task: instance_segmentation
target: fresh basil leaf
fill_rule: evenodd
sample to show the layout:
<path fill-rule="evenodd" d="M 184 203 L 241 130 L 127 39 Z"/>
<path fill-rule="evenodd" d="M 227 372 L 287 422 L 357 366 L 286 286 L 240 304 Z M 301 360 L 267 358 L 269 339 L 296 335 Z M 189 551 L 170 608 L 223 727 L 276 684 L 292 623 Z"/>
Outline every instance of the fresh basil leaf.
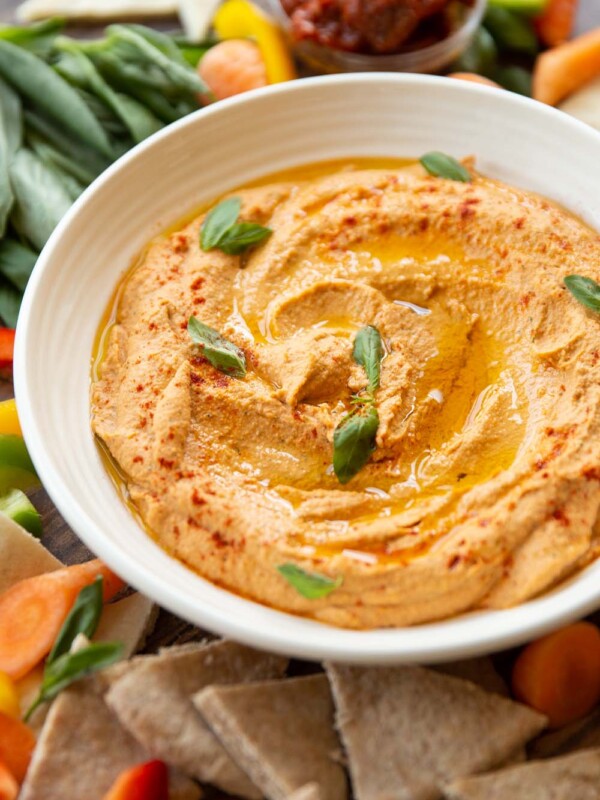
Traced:
<path fill-rule="evenodd" d="M 124 648 L 122 644 L 117 642 L 95 643 L 73 653 L 66 652 L 45 668 L 43 679 L 39 694 L 28 710 L 24 718 L 26 722 L 40 705 L 53 699 L 62 691 L 74 682 L 106 668 L 122 658 Z"/>
<path fill-rule="evenodd" d="M 341 586 L 343 579 L 341 576 L 336 579 L 332 579 L 326 576 L 316 573 L 310 573 L 291 563 L 287 563 L 277 567 L 278 571 L 296 590 L 299 594 L 308 599 L 319 599 L 327 596 L 333 591 Z"/>
<path fill-rule="evenodd" d="M 356 362 L 364 367 L 368 380 L 368 390 L 371 394 L 379 387 L 381 363 L 384 353 L 383 345 L 381 336 L 376 327 L 368 325 L 359 330 L 355 338 L 353 350 L 353 357 Z"/>
<path fill-rule="evenodd" d="M 578 275 L 570 275 L 564 278 L 564 284 L 574 297 L 582 304 L 595 312 L 600 313 L 600 285 L 593 279 Z"/>
<path fill-rule="evenodd" d="M 440 152 L 433 151 L 428 153 L 421 157 L 420 162 L 427 171 L 431 175 L 461 182 L 470 182 L 472 177 L 468 170 L 459 162 L 453 157 Z"/>
<path fill-rule="evenodd" d="M 357 474 L 368 461 L 375 447 L 375 440 L 379 424 L 379 418 L 377 410 L 374 406 L 370 406 L 364 413 L 356 412 L 344 418 L 334 431 L 333 444 L 333 463 L 334 471 L 340 483 L 344 484 Z"/>
<path fill-rule="evenodd" d="M 193 341 L 201 347 L 203 356 L 218 370 L 234 377 L 243 378 L 246 374 L 246 360 L 243 351 L 234 344 L 222 336 L 219 332 L 192 316 L 188 323 L 188 331 Z"/>
<path fill-rule="evenodd" d="M 240 212 L 242 203 L 240 198 L 236 197 L 231 197 L 217 204 L 206 216 L 200 230 L 200 241 L 202 250 L 208 251 L 217 247 L 226 233 L 236 222 Z"/>
<path fill-rule="evenodd" d="M 46 662 L 47 667 L 64 654 L 69 652 L 75 638 L 80 634 L 84 634 L 87 638 L 91 638 L 97 630 L 103 608 L 103 578 L 100 574 L 93 583 L 83 588 L 79 593 L 72 608 L 59 633 Z"/>
<path fill-rule="evenodd" d="M 273 233 L 271 229 L 252 222 L 235 223 L 225 234 L 221 239 L 218 246 L 225 253 L 231 255 L 239 255 L 251 247 L 261 242 Z"/>

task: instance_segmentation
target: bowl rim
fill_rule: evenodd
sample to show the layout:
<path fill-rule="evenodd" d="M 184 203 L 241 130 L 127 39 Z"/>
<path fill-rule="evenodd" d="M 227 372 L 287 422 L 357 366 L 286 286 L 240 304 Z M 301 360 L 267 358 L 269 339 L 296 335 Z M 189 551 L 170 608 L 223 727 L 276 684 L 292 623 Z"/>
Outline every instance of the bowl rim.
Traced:
<path fill-rule="evenodd" d="M 54 250 L 68 231 L 72 221 L 119 172 L 159 142 L 176 136 L 183 127 L 202 125 L 201 120 L 237 105 L 251 105 L 258 96 L 300 93 L 337 83 L 417 85 L 424 87 L 444 83 L 448 92 L 478 96 L 494 94 L 500 103 L 531 109 L 533 100 L 484 86 L 434 76 L 390 73 L 356 73 L 304 79 L 256 90 L 198 111 L 169 126 L 135 147 L 107 169 L 80 197 L 58 225 L 39 258 L 25 293 L 16 336 L 14 385 L 25 441 L 44 487 L 64 519 L 81 540 L 120 575 L 165 608 L 195 624 L 254 647 L 301 658 L 328 659 L 357 663 L 384 664 L 446 661 L 506 648 L 518 644 L 585 615 L 600 607 L 599 561 L 583 569 L 572 579 L 543 595 L 510 609 L 477 611 L 436 622 L 401 628 L 354 630 L 339 628 L 309 620 L 306 630 L 319 629 L 308 641 L 299 641 L 297 635 L 289 635 L 285 622 L 298 616 L 269 608 L 218 587 L 197 575 L 195 579 L 244 604 L 253 606 L 257 613 L 270 621 L 258 630 L 250 629 L 227 610 L 207 605 L 202 607 L 178 587 L 164 581 L 151 570 L 126 554 L 116 543 L 104 535 L 102 522 L 90 517 L 55 465 L 52 449 L 45 444 L 43 425 L 36 414 L 34 397 L 30 396 L 27 364 L 30 339 L 35 336 L 35 321 L 30 313 L 45 272 L 52 263 Z M 578 131 L 600 149 L 600 133 L 555 109 L 535 103 L 541 123 L 546 118 Z M 184 573 L 193 573 L 177 561 Z M 491 623 L 483 627 L 482 616 Z M 115 491 L 115 504 L 122 502 Z M 172 557 L 161 551 L 165 559 Z"/>

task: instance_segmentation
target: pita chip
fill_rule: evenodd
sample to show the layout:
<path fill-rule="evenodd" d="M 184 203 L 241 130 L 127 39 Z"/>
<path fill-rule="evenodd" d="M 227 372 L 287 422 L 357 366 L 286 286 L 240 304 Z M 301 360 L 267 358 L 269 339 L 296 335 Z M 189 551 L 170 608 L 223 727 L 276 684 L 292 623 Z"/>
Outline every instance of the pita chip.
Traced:
<path fill-rule="evenodd" d="M 600 800 L 600 749 L 583 751 L 551 760 L 536 761 L 480 776 L 460 779 L 447 786 L 445 797 L 449 800 L 569 800 Z"/>
<path fill-rule="evenodd" d="M 337 725 L 346 749 L 356 800 L 435 800 L 442 796 L 442 785 L 456 778 L 490 769 L 504 762 L 545 727 L 546 718 L 524 706 L 494 694 L 485 692 L 473 683 L 418 667 L 366 668 L 326 664 L 337 709 Z"/>
<path fill-rule="evenodd" d="M 107 695 L 107 701 L 126 729 L 142 743 L 155 758 L 160 758 L 203 782 L 210 783 L 229 793 L 252 800 L 262 797 L 248 777 L 234 762 L 204 721 L 192 702 L 192 695 L 209 685 L 248 682 L 281 676 L 287 667 L 287 660 L 273 655 L 264 654 L 232 642 L 221 641 L 192 648 L 175 648 L 173 654 L 167 651 L 153 657 L 138 659 L 124 675 L 114 682 Z"/>
<path fill-rule="evenodd" d="M 25 530 L 3 514 L 0 514 L 0 595 L 17 582 L 37 575 L 55 570 L 63 566 L 39 541 Z"/>
<path fill-rule="evenodd" d="M 334 757 L 341 747 L 334 726 L 334 708 L 327 676 L 321 674 L 305 677 L 235 686 L 210 686 L 194 696 L 194 703 L 236 761 L 269 800 L 288 800 L 290 795 L 323 800 L 347 800 L 347 785 L 344 770 Z"/>
<path fill-rule="evenodd" d="M 288 796 L 287 800 L 320 800 L 319 788 L 316 783 L 309 783 L 294 792 Z"/>
<path fill-rule="evenodd" d="M 99 626 L 93 638 L 97 642 L 120 641 L 124 646 L 124 653 L 123 658 L 128 658 L 143 646 L 145 639 L 151 632 L 156 622 L 158 614 L 158 609 L 151 600 L 139 593 L 135 593 L 119 601 L 104 606 Z"/>
<path fill-rule="evenodd" d="M 497 671 L 490 657 L 485 656 L 437 665 L 433 667 L 436 671 L 472 682 L 489 692 L 493 692 L 506 697 L 510 695 L 507 685 Z"/>
<path fill-rule="evenodd" d="M 534 741 L 529 748 L 529 753 L 532 758 L 548 758 L 590 748 L 600 748 L 600 707 L 591 714 L 584 718 L 557 730 L 548 732 Z"/>
<path fill-rule="evenodd" d="M 152 758 L 147 751 L 122 726 L 103 700 L 101 682 L 93 678 L 78 683 L 63 692 L 52 705 L 34 753 L 19 800 L 89 800 L 103 797 L 122 771 Z M 196 800 L 202 795 L 198 786 L 180 774 L 172 773 L 170 800 Z"/>

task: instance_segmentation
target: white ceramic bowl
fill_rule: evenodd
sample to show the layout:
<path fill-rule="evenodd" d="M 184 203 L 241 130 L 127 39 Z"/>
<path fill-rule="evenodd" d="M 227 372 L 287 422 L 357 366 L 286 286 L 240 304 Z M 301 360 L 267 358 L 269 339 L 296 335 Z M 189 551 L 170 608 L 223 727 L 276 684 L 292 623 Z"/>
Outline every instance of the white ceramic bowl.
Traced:
<path fill-rule="evenodd" d="M 321 78 L 280 85 L 217 104 L 175 124 L 126 155 L 89 188 L 58 227 L 37 264 L 23 303 L 16 345 L 16 395 L 27 444 L 42 481 L 62 515 L 85 543 L 118 573 L 163 606 L 204 628 L 255 646 L 300 657 L 371 663 L 436 662 L 493 650 L 519 643 L 600 607 L 600 560 L 548 595 L 506 611 L 480 612 L 414 628 L 361 631 L 336 629 L 255 604 L 208 583 L 165 554 L 134 521 L 106 473 L 89 426 L 90 359 L 97 327 L 119 277 L 142 246 L 154 235 L 198 205 L 239 184 L 282 168 L 327 159 L 357 156 L 414 156 L 436 149 L 457 155 L 474 154 L 483 173 L 552 197 L 600 230 L 600 134 L 558 111 L 507 92 L 434 77 L 387 74 L 364 74 Z"/>

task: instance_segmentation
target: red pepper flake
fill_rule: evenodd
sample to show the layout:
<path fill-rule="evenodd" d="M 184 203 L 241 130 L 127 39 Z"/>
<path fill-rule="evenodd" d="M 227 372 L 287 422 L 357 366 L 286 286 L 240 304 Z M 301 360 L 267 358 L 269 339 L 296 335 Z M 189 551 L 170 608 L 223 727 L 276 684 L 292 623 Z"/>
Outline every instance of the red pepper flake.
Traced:
<path fill-rule="evenodd" d="M 600 467 L 587 467 L 582 472 L 582 476 L 587 480 L 600 481 Z"/>
<path fill-rule="evenodd" d="M 475 211 L 465 202 L 460 206 L 459 211 L 461 219 L 466 219 L 475 215 Z"/>
<path fill-rule="evenodd" d="M 559 508 L 552 513 L 552 517 L 562 525 L 565 527 L 568 527 L 570 523 L 569 519 L 563 510 Z"/>
<path fill-rule="evenodd" d="M 429 226 L 430 223 L 428 218 L 426 217 L 425 217 L 419 220 L 419 227 L 420 231 L 424 232 L 428 230 Z"/>
<path fill-rule="evenodd" d="M 528 292 L 526 293 L 520 297 L 519 302 L 523 307 L 527 308 L 529 305 L 531 301 L 535 296 L 535 292 Z"/>
<path fill-rule="evenodd" d="M 522 229 L 524 225 L 525 221 L 525 217 L 520 217 L 516 219 L 513 222 L 514 227 L 518 229 Z"/>
<path fill-rule="evenodd" d="M 148 326 L 149 330 L 156 330 L 157 328 L 157 324 L 154 322 L 150 322 Z"/>
<path fill-rule="evenodd" d="M 193 304 L 196 305 L 202 305 L 206 303 L 206 299 L 201 297 L 200 297 L 193 299 Z"/>
<path fill-rule="evenodd" d="M 173 460 L 166 459 L 162 457 L 161 456 L 158 460 L 159 465 L 164 468 L 167 469 L 172 469 L 175 463 Z"/>
<path fill-rule="evenodd" d="M 448 569 L 451 570 L 455 569 L 461 561 L 462 560 L 460 555 L 456 554 L 449 558 L 447 565 Z"/>
<path fill-rule="evenodd" d="M 138 455 L 133 458 L 133 463 L 143 463 L 144 460 L 142 456 Z"/>
<path fill-rule="evenodd" d="M 315 439 L 316 439 L 318 435 L 318 431 L 317 428 L 313 428 L 311 432 L 312 438 Z"/>
<path fill-rule="evenodd" d="M 197 489 L 194 489 L 192 495 L 192 503 L 197 506 L 201 506 L 206 504 L 207 501 L 199 495 Z"/>
<path fill-rule="evenodd" d="M 220 549 L 229 546 L 229 541 L 225 539 L 221 533 L 217 531 L 212 534 L 211 538 L 216 547 Z"/>
<path fill-rule="evenodd" d="M 349 216 L 344 219 L 344 224 L 348 225 L 348 226 L 352 227 L 356 226 L 357 222 L 357 220 L 355 216 Z"/>
<path fill-rule="evenodd" d="M 136 392 L 138 392 L 139 393 L 143 391 L 144 387 L 142 384 L 138 384 L 136 387 Z"/>
<path fill-rule="evenodd" d="M 191 383 L 196 384 L 200 384 L 204 383 L 204 379 L 200 376 L 194 372 L 190 373 L 190 379 Z"/>

